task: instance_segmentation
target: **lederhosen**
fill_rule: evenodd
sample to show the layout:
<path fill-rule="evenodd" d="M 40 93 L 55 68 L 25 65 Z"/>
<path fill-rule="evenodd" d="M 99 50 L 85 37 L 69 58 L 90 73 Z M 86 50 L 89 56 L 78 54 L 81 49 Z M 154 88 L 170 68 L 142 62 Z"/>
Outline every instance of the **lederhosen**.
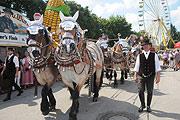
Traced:
<path fill-rule="evenodd" d="M 154 84 L 155 70 L 155 53 L 151 53 L 150 51 L 148 58 L 149 59 L 146 59 L 144 53 L 140 54 L 140 64 L 139 73 L 138 73 L 140 78 L 139 79 L 138 88 L 139 92 L 139 96 L 141 103 L 142 106 L 145 106 L 144 97 L 145 85 L 147 89 L 147 106 L 150 106 L 152 98 Z"/>
<path fill-rule="evenodd" d="M 14 61 L 13 63 L 14 56 L 14 54 L 8 61 L 8 56 L 6 59 L 6 70 L 5 71 L 7 75 L 8 83 L 8 87 L 7 85 L 8 89 L 8 94 L 7 94 L 9 98 L 11 96 L 12 90 L 12 86 L 14 86 L 16 90 L 21 91 L 20 87 L 16 84 L 14 80 L 15 79 L 16 69 Z"/>

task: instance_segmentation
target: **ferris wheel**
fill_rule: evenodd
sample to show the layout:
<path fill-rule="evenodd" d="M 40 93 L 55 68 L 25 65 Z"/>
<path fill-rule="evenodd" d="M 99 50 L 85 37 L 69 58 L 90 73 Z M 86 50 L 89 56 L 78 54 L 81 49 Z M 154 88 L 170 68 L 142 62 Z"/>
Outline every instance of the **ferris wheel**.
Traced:
<path fill-rule="evenodd" d="M 160 45 L 162 42 L 163 44 L 163 45 L 167 47 L 167 45 L 170 40 L 175 44 L 170 34 L 171 26 L 171 22 L 170 13 L 167 0 L 140 0 L 139 3 L 138 19 L 139 29 L 140 31 L 144 32 L 144 36 L 148 36 L 151 40 L 153 44 L 158 45 Z"/>

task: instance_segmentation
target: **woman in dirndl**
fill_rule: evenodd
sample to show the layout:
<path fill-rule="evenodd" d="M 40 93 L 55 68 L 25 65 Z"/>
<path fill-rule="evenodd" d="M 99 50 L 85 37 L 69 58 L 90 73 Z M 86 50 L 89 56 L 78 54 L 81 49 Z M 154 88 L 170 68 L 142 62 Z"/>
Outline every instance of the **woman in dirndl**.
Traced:
<path fill-rule="evenodd" d="M 22 73 L 22 85 L 24 85 L 24 89 L 26 89 L 26 88 L 31 86 L 29 85 L 33 85 L 33 74 L 32 69 L 29 68 L 30 65 L 29 62 L 30 57 L 29 59 L 29 54 L 26 50 L 25 55 L 25 56 L 22 61 L 23 66 Z"/>

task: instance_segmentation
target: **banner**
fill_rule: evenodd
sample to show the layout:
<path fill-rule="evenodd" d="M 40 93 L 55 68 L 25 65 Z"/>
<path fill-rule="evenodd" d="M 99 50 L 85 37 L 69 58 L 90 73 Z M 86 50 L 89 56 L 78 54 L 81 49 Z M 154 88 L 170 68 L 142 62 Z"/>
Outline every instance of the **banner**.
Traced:
<path fill-rule="evenodd" d="M 24 16 L 20 13 L 14 10 L 0 6 L 0 46 L 28 46 L 26 45 L 27 35 L 27 29 L 26 31 L 27 26 L 28 26 L 26 21 L 24 20 Z"/>
<path fill-rule="evenodd" d="M 28 46 L 26 45 L 27 35 L 18 35 L 14 34 L 0 33 L 0 46 Z"/>

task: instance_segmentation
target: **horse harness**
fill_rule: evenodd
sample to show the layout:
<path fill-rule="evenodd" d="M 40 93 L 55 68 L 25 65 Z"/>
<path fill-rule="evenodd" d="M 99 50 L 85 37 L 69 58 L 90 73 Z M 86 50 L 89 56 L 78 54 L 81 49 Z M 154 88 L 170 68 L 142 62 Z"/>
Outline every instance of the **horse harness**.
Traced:
<path fill-rule="evenodd" d="M 42 51 L 42 49 L 46 48 L 45 53 L 47 52 L 49 46 L 52 46 L 52 41 L 51 43 L 51 38 L 49 38 L 48 33 L 43 25 L 42 33 L 43 37 L 40 41 L 36 41 L 32 39 L 29 38 L 33 37 L 31 38 L 35 37 L 35 35 L 31 35 L 31 33 L 28 39 L 27 44 L 31 47 L 29 48 L 28 49 L 29 53 L 33 53 L 32 52 L 34 49 L 36 50 L 37 49 L 41 51 Z M 30 69 L 32 66 L 32 70 L 35 71 L 37 69 L 38 74 L 39 73 L 41 68 L 43 72 L 44 71 L 46 67 L 54 62 L 53 53 L 54 50 L 53 47 L 51 47 L 51 50 L 50 51 L 46 56 L 42 55 L 40 57 L 36 58 L 33 59 L 32 57 L 29 61 L 29 62 L 31 66 L 29 67 Z M 42 39 L 43 39 L 49 44 L 47 44 L 43 46 L 42 43 Z M 39 33 L 36 35 L 40 36 Z"/>

